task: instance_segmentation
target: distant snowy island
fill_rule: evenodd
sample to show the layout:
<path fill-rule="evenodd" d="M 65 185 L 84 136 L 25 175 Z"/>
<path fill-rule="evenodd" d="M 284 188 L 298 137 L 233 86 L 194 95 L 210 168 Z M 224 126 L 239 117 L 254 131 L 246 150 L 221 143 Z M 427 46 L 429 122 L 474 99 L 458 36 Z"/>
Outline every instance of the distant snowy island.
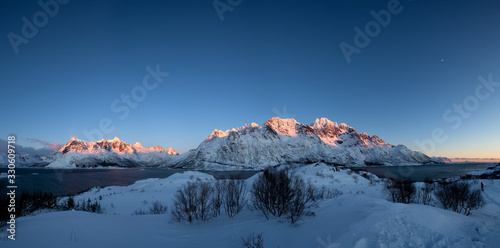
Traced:
<path fill-rule="evenodd" d="M 121 167 L 125 168 L 138 167 L 166 167 L 222 170 L 229 169 L 261 169 L 266 167 L 294 163 L 305 164 L 319 162 L 335 165 L 358 166 L 381 165 L 385 166 L 430 164 L 450 162 L 446 157 L 430 157 L 418 151 L 413 151 L 402 145 L 392 145 L 386 142 L 376 135 L 371 136 L 365 133 L 360 133 L 354 128 L 343 123 L 339 124 L 324 118 L 317 119 L 310 125 L 302 124 L 293 119 L 282 119 L 278 117 L 273 117 L 260 126 L 254 123 L 224 131 L 215 129 L 197 148 L 180 155 L 172 148 L 164 149 L 158 146 L 147 148 L 138 143 L 130 144 L 122 141 L 116 137 L 112 140 L 88 141 L 73 138 L 55 153 L 46 157 L 23 155 L 18 155 L 18 166 L 30 167 L 69 168 Z M 5 157 L 0 157 L 0 164 L 5 166 L 7 161 Z"/>

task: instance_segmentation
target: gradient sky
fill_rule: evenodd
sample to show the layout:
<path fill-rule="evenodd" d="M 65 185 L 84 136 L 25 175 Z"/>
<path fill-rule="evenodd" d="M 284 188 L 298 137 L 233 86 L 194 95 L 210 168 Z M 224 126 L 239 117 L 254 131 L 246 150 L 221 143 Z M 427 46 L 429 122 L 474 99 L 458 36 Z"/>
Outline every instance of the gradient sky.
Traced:
<path fill-rule="evenodd" d="M 36 1 L 0 1 L 0 80 L 2 86 L 0 93 L 0 140 L 11 134 L 17 135 L 19 144 L 27 147 L 48 148 L 55 143 L 65 144 L 72 136 L 87 140 L 82 131 L 96 129 L 103 118 L 108 118 L 116 128 L 104 137 L 110 139 L 116 136 L 129 143 L 141 142 L 145 146 L 161 145 L 183 152 L 195 148 L 215 129 L 225 130 L 253 122 L 261 124 L 273 116 L 292 117 L 306 125 L 321 117 L 345 123 L 371 135 L 376 134 L 389 143 L 400 144 L 434 155 L 457 157 L 500 157 L 500 87 L 496 86 L 491 93 L 483 87 L 480 92 L 485 99 L 479 100 L 474 95 L 479 83 L 478 76 L 486 78 L 491 74 L 494 82 L 500 82 L 500 3 L 496 1 L 400 1 L 401 12 L 392 15 L 389 23 L 348 63 L 339 46 L 342 41 L 354 45 L 355 27 L 363 28 L 375 18 L 369 12 L 387 10 L 389 1 L 244 1 L 225 14 L 222 22 L 211 1 L 71 1 L 60 8 L 27 44 L 20 44 L 16 54 L 8 37 L 10 32 L 22 36 L 23 16 L 32 21 L 41 8 Z M 148 74 L 146 66 L 171 73 L 154 89 L 122 120 L 122 112 L 111 111 L 111 104 L 142 84 L 142 79 Z M 435 151 L 423 149 L 414 141 L 430 139 L 437 127 L 448 137 L 444 142 L 436 142 Z M 446 121 L 442 115 L 465 100 L 469 105 L 478 103 L 465 118 L 454 112 L 447 116 L 454 121 Z"/>

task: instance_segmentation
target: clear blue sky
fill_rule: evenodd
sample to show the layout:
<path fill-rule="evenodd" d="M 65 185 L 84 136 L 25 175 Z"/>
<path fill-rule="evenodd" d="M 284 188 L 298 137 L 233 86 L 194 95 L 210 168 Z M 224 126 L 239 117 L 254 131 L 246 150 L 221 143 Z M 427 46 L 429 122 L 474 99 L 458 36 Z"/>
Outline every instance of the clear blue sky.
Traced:
<path fill-rule="evenodd" d="M 262 124 L 273 116 L 294 116 L 297 121 L 308 124 L 320 117 L 347 124 L 371 135 L 376 134 L 391 144 L 404 144 L 413 149 L 424 151 L 414 141 L 429 139 L 436 128 L 442 128 L 447 138 L 445 142 L 436 142 L 436 149 L 429 154 L 456 157 L 500 157 L 500 86 L 493 93 L 483 87 L 480 92 L 486 99 L 478 101 L 467 119 L 454 112 L 448 115 L 453 121 L 443 119 L 443 114 L 455 104 L 475 103 L 471 97 L 480 83 L 476 77 L 492 75 L 493 82 L 500 82 L 500 4 L 496 1 L 400 1 L 401 12 L 391 15 L 391 19 L 359 54 L 352 54 L 349 64 L 339 46 L 342 41 L 354 46 L 355 27 L 365 28 L 374 18 L 369 11 L 388 10 L 388 1 L 245 1 L 224 13 L 222 22 L 211 1 L 72 1 L 60 7 L 26 44 L 19 44 L 17 54 L 9 39 L 9 32 L 22 36 L 23 16 L 32 22 L 34 17 L 43 23 L 42 7 L 35 1 L 21 1 L 7 0 L 0 3 L 0 78 L 2 87 L 0 93 L 0 138 L 5 139 L 10 134 L 17 134 L 20 145 L 40 148 L 52 143 L 66 143 L 72 136 L 87 140 L 82 131 L 96 129 L 103 118 L 111 120 L 115 130 L 104 137 L 110 139 L 116 136 L 129 143 L 140 142 L 147 146 L 159 145 L 183 152 L 197 147 L 215 128 L 225 130 L 252 122 Z M 115 107 L 129 108 L 129 113 L 122 121 L 122 113 L 111 110 L 112 103 L 141 84 L 147 73 L 146 65 L 171 73 L 133 109 L 121 101 Z M 457 117 L 463 121 L 456 129 L 451 129 L 457 122 Z M 280 113 L 286 105 L 287 114 Z"/>

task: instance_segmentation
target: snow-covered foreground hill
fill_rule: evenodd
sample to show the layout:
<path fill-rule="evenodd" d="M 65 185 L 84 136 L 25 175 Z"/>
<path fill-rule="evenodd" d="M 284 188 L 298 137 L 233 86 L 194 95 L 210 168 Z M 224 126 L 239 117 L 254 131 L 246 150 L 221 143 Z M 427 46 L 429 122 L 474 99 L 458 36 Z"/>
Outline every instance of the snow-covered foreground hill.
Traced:
<path fill-rule="evenodd" d="M 115 186 L 92 190 L 77 196 L 75 200 L 101 197 L 105 213 L 101 214 L 73 211 L 46 213 L 17 219 L 16 241 L 7 240 L 5 230 L 0 235 L 0 246 L 5 248 L 16 247 L 188 247 L 241 247 L 240 237 L 263 232 L 265 241 L 264 248 L 284 247 L 288 248 L 339 247 L 497 247 L 500 241 L 500 181 L 484 180 L 487 205 L 467 216 L 439 208 L 424 205 L 412 204 L 406 205 L 387 201 L 382 182 L 371 184 L 369 180 L 347 171 L 334 172 L 327 165 L 309 165 L 295 168 L 296 172 L 317 186 L 325 186 L 343 191 L 341 196 L 319 202 L 319 207 L 314 210 L 316 216 L 304 216 L 295 227 L 282 219 L 267 220 L 260 214 L 247 209 L 233 218 L 221 216 L 206 222 L 192 224 L 171 222 L 169 214 L 159 215 L 131 215 L 137 210 L 146 210 L 155 199 L 170 206 L 173 194 L 180 185 L 192 180 L 213 181 L 212 176 L 199 172 L 188 172 L 173 175 L 164 179 L 148 179 L 139 181 L 132 185 L 124 187 Z M 249 185 L 257 176 L 247 179 Z"/>

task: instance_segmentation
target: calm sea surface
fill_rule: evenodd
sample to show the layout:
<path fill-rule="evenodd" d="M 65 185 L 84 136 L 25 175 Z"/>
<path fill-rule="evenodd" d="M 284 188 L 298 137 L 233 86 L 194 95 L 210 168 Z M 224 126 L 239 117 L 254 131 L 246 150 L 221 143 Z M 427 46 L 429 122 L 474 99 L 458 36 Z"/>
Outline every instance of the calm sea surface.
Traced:
<path fill-rule="evenodd" d="M 23 191 L 27 191 L 31 192 L 36 189 L 46 192 L 51 192 L 57 195 L 68 195 L 82 192 L 96 186 L 100 187 L 113 186 L 125 186 L 133 184 L 135 181 L 150 178 L 165 178 L 175 173 L 185 171 L 180 169 L 158 168 L 144 168 L 116 169 L 56 169 L 34 168 L 16 168 L 16 184 L 18 188 L 17 192 Z M 232 178 L 245 179 L 250 177 L 256 173 L 256 171 L 202 171 L 210 174 L 219 179 L 227 179 Z M 7 182 L 7 178 L 0 178 L 0 189 L 4 189 Z M 7 168 L 1 168 L 0 172 L 6 173 Z"/>
<path fill-rule="evenodd" d="M 87 190 L 93 187 L 118 186 L 124 186 L 132 184 L 138 180 L 149 178 L 165 178 L 177 172 L 186 171 L 181 169 L 155 168 L 107 169 L 56 169 L 34 168 L 16 168 L 16 184 L 18 188 L 17 192 L 24 191 L 31 191 L 38 189 L 47 192 L 51 192 L 57 195 L 67 195 L 79 193 Z M 427 178 L 435 179 L 462 176 L 473 171 L 481 171 L 486 169 L 490 165 L 486 164 L 470 163 L 472 164 L 457 164 L 435 165 L 380 167 L 363 167 L 355 168 L 367 171 L 379 176 L 394 178 L 410 178 L 415 181 L 422 181 Z M 217 178 L 222 179 L 234 178 L 245 179 L 254 175 L 257 171 L 202 171 L 210 174 Z M 7 178 L 0 178 L 0 189 L 5 190 L 5 186 L 7 182 Z M 6 173 L 7 168 L 1 168 L 0 172 Z"/>

